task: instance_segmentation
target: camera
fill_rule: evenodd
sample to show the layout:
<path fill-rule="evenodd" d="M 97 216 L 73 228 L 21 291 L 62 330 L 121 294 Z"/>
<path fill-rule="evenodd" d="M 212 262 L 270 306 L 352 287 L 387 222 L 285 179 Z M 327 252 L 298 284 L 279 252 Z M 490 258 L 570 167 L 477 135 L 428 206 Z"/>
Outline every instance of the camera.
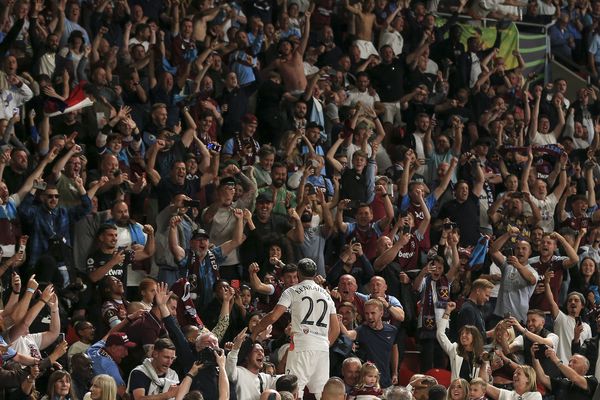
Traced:
<path fill-rule="evenodd" d="M 198 362 L 204 365 L 205 366 L 217 366 L 215 354 L 216 350 L 212 348 L 208 347 L 206 347 L 199 352 L 198 357 Z"/>
<path fill-rule="evenodd" d="M 522 199 L 524 196 L 523 192 L 515 192 L 513 193 L 512 193 L 511 197 L 517 199 Z"/>
<path fill-rule="evenodd" d="M 488 362 L 492 360 L 493 356 L 494 355 L 488 352 L 483 352 L 480 357 L 481 361 L 488 361 Z"/>
<path fill-rule="evenodd" d="M 448 230 L 455 229 L 457 226 L 457 224 L 453 222 L 448 222 L 450 223 L 445 223 L 443 224 L 443 228 L 444 230 Z"/>
<path fill-rule="evenodd" d="M 184 207 L 199 207 L 201 206 L 200 201 L 196 200 L 184 200 L 183 203 Z"/>
<path fill-rule="evenodd" d="M 134 260 L 135 255 L 135 251 L 129 249 L 129 250 L 124 247 L 121 247 L 117 250 L 122 251 L 123 251 L 124 257 L 123 265 L 124 264 L 125 265 L 132 264 Z"/>
<path fill-rule="evenodd" d="M 546 358 L 545 353 L 548 347 L 544 344 L 538 344 L 538 348 L 536 352 L 535 353 L 535 358 L 538 359 L 542 359 Z"/>

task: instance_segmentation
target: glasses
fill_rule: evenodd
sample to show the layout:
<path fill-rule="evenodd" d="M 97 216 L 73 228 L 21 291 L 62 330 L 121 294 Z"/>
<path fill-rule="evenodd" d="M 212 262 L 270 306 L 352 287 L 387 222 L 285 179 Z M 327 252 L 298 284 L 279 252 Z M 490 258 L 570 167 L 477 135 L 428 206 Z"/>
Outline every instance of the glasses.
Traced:
<path fill-rule="evenodd" d="M 60 195 L 58 194 L 46 194 L 47 198 L 50 199 L 54 199 L 52 198 L 59 199 L 60 197 Z"/>

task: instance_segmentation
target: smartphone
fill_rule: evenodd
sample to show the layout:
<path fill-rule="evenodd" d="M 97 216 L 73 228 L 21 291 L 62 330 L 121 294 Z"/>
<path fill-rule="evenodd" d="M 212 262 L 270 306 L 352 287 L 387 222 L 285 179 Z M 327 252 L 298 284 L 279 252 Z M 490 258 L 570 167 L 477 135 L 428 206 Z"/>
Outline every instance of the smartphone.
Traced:
<path fill-rule="evenodd" d="M 120 80 L 119 76 L 113 74 L 111 82 L 112 87 L 114 87 L 118 85 L 120 85 Z"/>
<path fill-rule="evenodd" d="M 402 230 L 402 234 L 407 234 L 411 232 L 411 227 L 408 225 L 403 225 Z"/>
<path fill-rule="evenodd" d="M 65 334 L 63 333 L 59 333 L 58 338 L 58 342 L 60 343 L 64 341 L 65 341 Z"/>
<path fill-rule="evenodd" d="M 36 182 L 33 184 L 33 188 L 39 190 L 45 190 L 47 187 L 47 183 L 43 181 L 41 182 Z"/>
<path fill-rule="evenodd" d="M 207 149 L 210 150 L 217 152 L 220 152 L 222 148 L 222 147 L 220 144 L 211 142 L 207 144 Z"/>
<path fill-rule="evenodd" d="M 576 318 L 575 316 L 576 325 L 580 325 L 582 324 L 582 320 L 581 316 L 577 316 Z"/>
<path fill-rule="evenodd" d="M 237 292 L 240 288 L 240 280 L 234 279 L 235 280 L 231 280 L 230 286 L 234 288 Z"/>

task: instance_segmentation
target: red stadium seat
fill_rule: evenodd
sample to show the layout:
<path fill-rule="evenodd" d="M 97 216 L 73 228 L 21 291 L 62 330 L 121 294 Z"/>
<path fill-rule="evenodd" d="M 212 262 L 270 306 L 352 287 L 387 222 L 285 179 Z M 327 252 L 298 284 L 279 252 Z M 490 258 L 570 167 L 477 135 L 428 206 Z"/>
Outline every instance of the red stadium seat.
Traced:
<path fill-rule="evenodd" d="M 447 370 L 443 369 L 435 369 L 435 368 L 427 371 L 425 374 L 433 377 L 437 380 L 439 384 L 445 386 L 445 387 L 449 387 L 451 383 L 451 372 Z"/>

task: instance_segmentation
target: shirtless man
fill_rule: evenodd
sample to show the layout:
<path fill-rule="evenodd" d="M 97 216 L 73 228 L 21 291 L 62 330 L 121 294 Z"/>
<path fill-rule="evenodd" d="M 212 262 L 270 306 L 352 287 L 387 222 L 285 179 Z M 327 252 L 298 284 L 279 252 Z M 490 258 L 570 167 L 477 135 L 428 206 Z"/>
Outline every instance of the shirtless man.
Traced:
<path fill-rule="evenodd" d="M 364 0 L 362 4 L 350 5 L 348 0 L 346 0 L 346 9 L 356 15 L 355 23 L 355 27 L 357 39 L 354 43 L 360 50 L 360 59 L 366 59 L 371 55 L 379 56 L 372 42 L 373 36 L 373 30 L 376 20 L 376 16 L 373 12 L 375 5 L 374 0 Z"/>
<path fill-rule="evenodd" d="M 286 90 L 295 96 L 302 95 L 306 89 L 307 81 L 304 71 L 303 62 L 303 55 L 307 47 L 310 29 L 310 21 L 311 11 L 306 11 L 304 15 L 306 21 L 304 27 L 300 44 L 294 50 L 292 42 L 286 39 L 280 42 L 279 46 L 280 58 L 276 59 L 269 69 L 276 68 L 281 74 Z"/>

